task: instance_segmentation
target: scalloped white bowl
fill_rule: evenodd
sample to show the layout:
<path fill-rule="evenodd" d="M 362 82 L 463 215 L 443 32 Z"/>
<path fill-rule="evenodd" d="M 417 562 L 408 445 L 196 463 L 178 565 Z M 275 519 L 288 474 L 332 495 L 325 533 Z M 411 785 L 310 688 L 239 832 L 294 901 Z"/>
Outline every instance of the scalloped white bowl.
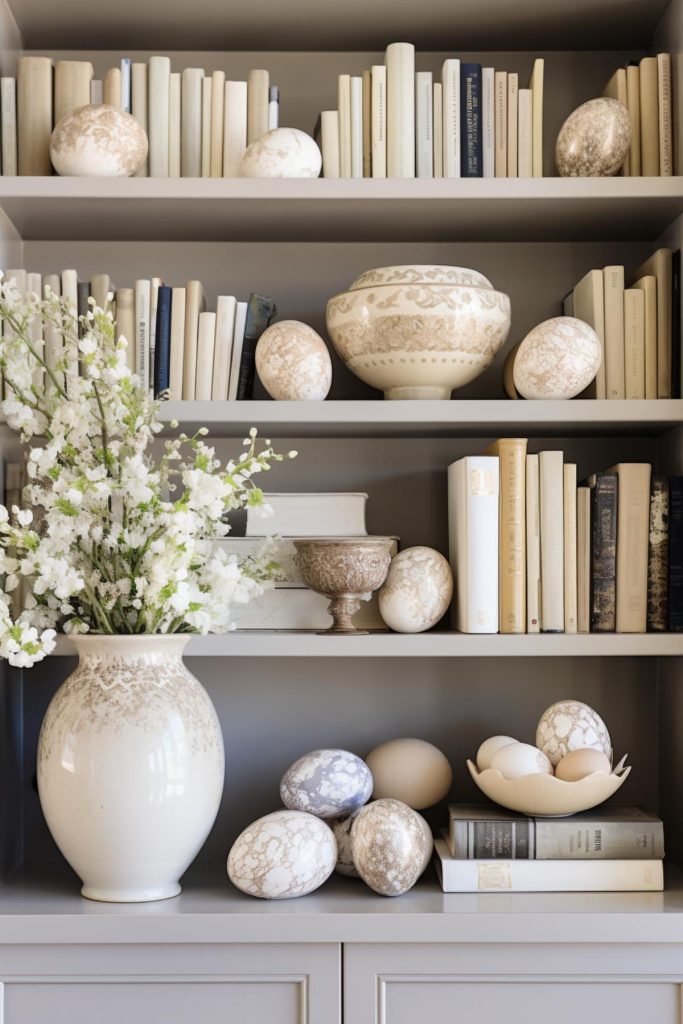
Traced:
<path fill-rule="evenodd" d="M 469 758 L 467 764 L 471 777 L 482 792 L 493 801 L 507 809 L 532 816 L 561 817 L 588 810 L 604 802 L 619 789 L 630 773 L 631 767 L 625 767 L 626 755 L 610 773 L 603 771 L 595 772 L 576 782 L 567 782 L 550 775 L 540 773 L 527 775 L 513 780 L 504 778 L 500 772 L 490 768 L 480 772 Z"/>

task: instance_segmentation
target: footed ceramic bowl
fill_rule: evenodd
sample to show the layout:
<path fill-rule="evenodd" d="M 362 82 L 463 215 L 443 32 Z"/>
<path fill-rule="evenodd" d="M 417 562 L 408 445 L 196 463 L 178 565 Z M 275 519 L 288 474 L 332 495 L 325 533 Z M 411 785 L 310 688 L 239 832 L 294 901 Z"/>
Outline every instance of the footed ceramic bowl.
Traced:
<path fill-rule="evenodd" d="M 381 587 L 386 578 L 390 563 L 393 540 L 389 537 L 366 536 L 348 538 L 301 538 L 293 541 L 297 554 L 297 563 L 304 583 L 311 589 L 331 599 L 328 609 L 334 623 L 326 633 L 357 635 L 366 631 L 355 629 L 351 618 L 358 610 L 362 601 L 369 600 L 373 592 Z"/>
<path fill-rule="evenodd" d="M 385 399 L 450 399 L 452 390 L 472 381 L 489 366 L 507 338 L 510 326 L 510 300 L 506 294 L 495 291 L 489 281 L 477 271 L 448 266 L 410 265 L 381 268 L 363 273 L 347 290 L 328 300 L 326 315 L 327 328 L 336 350 L 348 368 L 366 383 L 384 392 Z"/>
<path fill-rule="evenodd" d="M 548 774 L 531 774 L 513 780 L 504 778 L 500 772 L 490 768 L 480 772 L 471 760 L 467 761 L 469 772 L 477 786 L 489 799 L 507 809 L 532 816 L 562 817 L 588 810 L 604 802 L 619 789 L 630 773 L 631 767 L 625 767 L 626 755 L 610 773 L 600 771 L 594 772 L 575 782 L 566 782 Z"/>

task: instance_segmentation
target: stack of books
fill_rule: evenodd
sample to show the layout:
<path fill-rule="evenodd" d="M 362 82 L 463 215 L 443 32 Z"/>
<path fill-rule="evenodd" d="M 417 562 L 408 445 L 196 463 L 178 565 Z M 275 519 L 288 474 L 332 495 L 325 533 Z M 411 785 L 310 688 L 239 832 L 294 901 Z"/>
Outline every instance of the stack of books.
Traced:
<path fill-rule="evenodd" d="M 472 892 L 662 891 L 663 887 L 664 834 L 662 820 L 643 808 L 606 806 L 564 818 L 529 818 L 488 805 L 463 805 L 449 806 L 449 827 L 435 843 L 437 872 L 445 892 Z"/>
<path fill-rule="evenodd" d="M 625 68 L 618 68 L 610 78 L 602 95 L 619 100 L 628 108 L 631 123 L 631 147 L 620 174 L 627 176 L 669 176 L 674 175 L 673 140 L 672 79 L 672 59 L 670 53 L 661 53 L 628 63 Z"/>
<path fill-rule="evenodd" d="M 681 397 L 680 278 L 680 252 L 660 247 L 633 273 L 627 287 L 624 265 L 613 265 L 589 271 L 563 300 L 563 314 L 577 317 L 594 328 L 603 346 L 603 361 L 588 396 L 603 399 L 665 399 Z"/>
<path fill-rule="evenodd" d="M 388 178 L 537 177 L 543 176 L 543 93 L 544 59 L 535 59 L 527 88 L 519 89 L 519 74 L 450 58 L 444 62 L 439 82 L 433 80 L 432 71 L 415 71 L 415 45 L 408 43 L 391 43 L 386 50 L 384 64 L 374 66 L 360 76 L 340 75 L 338 81 L 338 109 L 321 112 L 315 133 L 323 155 L 323 176 L 331 178 Z"/>
<path fill-rule="evenodd" d="M 527 438 L 504 438 L 494 443 L 486 455 L 463 458 L 448 468 L 450 558 L 456 582 L 456 600 L 453 606 L 453 627 L 464 633 L 558 633 L 683 631 L 683 477 L 653 477 L 650 463 L 620 463 L 606 472 L 596 473 L 577 486 L 577 465 L 565 462 L 562 450 L 527 453 Z"/>
<path fill-rule="evenodd" d="M 25 56 L 19 59 L 17 78 L 3 76 L 0 80 L 2 175 L 50 175 L 52 171 L 49 150 L 51 132 L 58 120 L 84 105 L 104 102 L 133 115 L 148 134 L 150 154 L 136 175 L 155 177 L 237 177 L 246 146 L 279 123 L 279 90 L 270 84 L 268 70 L 252 70 L 245 81 L 226 80 L 226 73 L 220 69 L 207 76 L 202 68 L 189 68 L 173 73 L 169 56 L 151 56 L 148 62 L 134 62 L 126 58 L 107 72 L 103 80 L 95 80 L 93 65 L 87 61 L 62 60 L 55 62 L 48 56 Z"/>

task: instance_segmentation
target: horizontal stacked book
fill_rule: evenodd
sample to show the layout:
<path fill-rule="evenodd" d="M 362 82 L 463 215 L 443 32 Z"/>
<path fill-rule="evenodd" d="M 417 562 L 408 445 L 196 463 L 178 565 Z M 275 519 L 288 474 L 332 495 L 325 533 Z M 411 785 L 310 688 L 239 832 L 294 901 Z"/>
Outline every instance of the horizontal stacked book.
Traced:
<path fill-rule="evenodd" d="M 438 81 L 430 71 L 416 71 L 415 46 L 400 42 L 388 45 L 383 64 L 375 65 L 360 76 L 340 75 L 338 79 L 338 109 L 321 112 L 315 132 L 323 155 L 323 176 L 330 178 L 387 178 L 536 177 L 543 176 L 543 93 L 544 59 L 535 59 L 527 88 L 519 88 L 519 74 L 450 58 L 445 61 Z"/>
<path fill-rule="evenodd" d="M 671 176 L 674 172 L 672 77 L 672 58 L 670 53 L 661 53 L 628 63 L 625 68 L 618 68 L 610 78 L 602 95 L 618 100 L 628 108 L 631 124 L 631 141 L 630 150 L 621 171 L 623 176 Z"/>

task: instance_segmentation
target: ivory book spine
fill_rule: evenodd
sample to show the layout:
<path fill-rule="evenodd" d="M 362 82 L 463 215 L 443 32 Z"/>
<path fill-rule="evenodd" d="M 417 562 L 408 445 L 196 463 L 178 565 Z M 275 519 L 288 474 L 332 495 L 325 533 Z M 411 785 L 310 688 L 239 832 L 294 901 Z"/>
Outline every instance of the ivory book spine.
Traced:
<path fill-rule="evenodd" d="M 564 480 L 562 451 L 542 451 L 539 458 L 540 480 L 541 568 L 541 617 L 542 631 L 560 633 L 564 631 Z"/>
<path fill-rule="evenodd" d="M 616 633 L 645 633 L 647 624 L 647 587 L 650 490 L 651 467 L 649 463 L 621 463 L 612 468 L 618 479 L 616 567 Z"/>
<path fill-rule="evenodd" d="M 453 625 L 460 633 L 497 633 L 499 624 L 498 611 L 499 570 L 498 551 L 499 511 L 499 459 L 494 456 L 469 456 L 449 466 L 448 479 L 449 552 L 456 586 L 456 599 L 452 606 Z"/>

